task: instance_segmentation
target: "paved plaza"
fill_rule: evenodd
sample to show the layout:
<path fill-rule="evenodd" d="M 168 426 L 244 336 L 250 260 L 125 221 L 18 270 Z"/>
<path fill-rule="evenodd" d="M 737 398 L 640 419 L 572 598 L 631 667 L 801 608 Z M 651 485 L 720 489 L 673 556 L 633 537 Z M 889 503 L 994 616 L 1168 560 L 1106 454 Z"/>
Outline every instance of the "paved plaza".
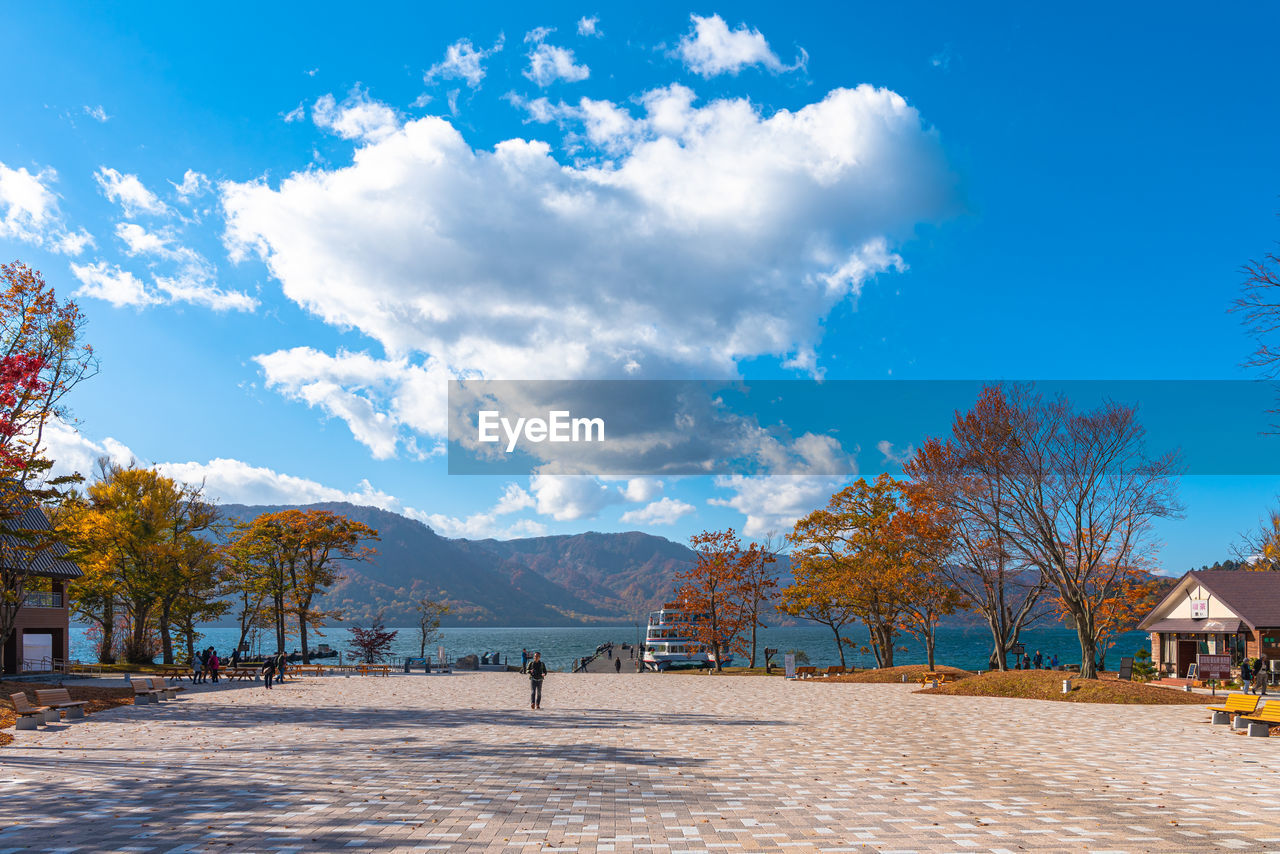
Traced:
<path fill-rule="evenodd" d="M 528 709 L 527 680 L 518 674 L 473 674 L 307 678 L 268 692 L 257 683 L 188 691 L 182 701 L 114 709 L 38 732 L 21 732 L 0 754 L 0 851 L 646 851 L 1280 851 L 1280 739 L 1248 739 L 1209 725 L 1197 706 L 1129 707 L 916 695 L 905 685 L 790 683 L 778 678 L 644 674 L 551 674 L 541 712 Z"/>

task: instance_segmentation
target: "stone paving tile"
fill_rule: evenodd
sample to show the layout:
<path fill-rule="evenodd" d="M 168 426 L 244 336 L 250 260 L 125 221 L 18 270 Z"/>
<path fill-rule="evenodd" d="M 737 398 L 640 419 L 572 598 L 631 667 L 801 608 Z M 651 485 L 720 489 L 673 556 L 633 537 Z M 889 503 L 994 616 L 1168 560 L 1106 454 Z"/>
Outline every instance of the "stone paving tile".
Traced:
<path fill-rule="evenodd" d="M 914 695 L 908 686 L 798 683 L 759 677 L 551 674 L 540 713 L 523 708 L 528 683 L 518 674 L 479 674 L 307 678 L 271 691 L 247 683 L 190 693 L 178 702 L 116 709 L 37 732 L 22 732 L 0 755 L 0 851 L 255 851 L 730 852 L 1280 851 L 1280 739 L 1247 739 L 1210 725 L 1201 707 L 1122 707 Z"/>

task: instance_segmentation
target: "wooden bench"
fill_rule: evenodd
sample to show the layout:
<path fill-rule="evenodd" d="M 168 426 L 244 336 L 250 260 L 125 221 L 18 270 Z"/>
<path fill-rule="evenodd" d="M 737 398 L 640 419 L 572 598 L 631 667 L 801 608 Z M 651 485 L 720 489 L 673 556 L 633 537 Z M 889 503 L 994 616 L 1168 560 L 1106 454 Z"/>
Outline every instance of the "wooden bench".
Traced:
<path fill-rule="evenodd" d="M 1207 707 L 1209 711 L 1213 712 L 1212 723 L 1217 724 L 1230 724 L 1235 728 L 1240 728 L 1235 720 L 1238 716 L 1252 714 L 1256 709 L 1259 698 L 1249 694 L 1233 694 L 1228 697 L 1223 705 Z"/>
<path fill-rule="evenodd" d="M 220 675 L 228 681 L 244 680 L 251 681 L 256 680 L 258 676 L 259 670 L 252 667 L 244 666 L 239 666 L 222 670 Z"/>
<path fill-rule="evenodd" d="M 150 683 L 152 688 L 164 692 L 164 699 L 177 699 L 178 692 L 184 691 L 186 687 L 179 685 L 168 685 L 163 677 L 147 677 Z"/>
<path fill-rule="evenodd" d="M 32 706 L 23 691 L 9 695 L 17 717 L 14 729 L 21 730 L 36 730 L 41 723 L 54 723 L 61 719 L 57 710 L 44 706 Z"/>
<path fill-rule="evenodd" d="M 798 679 L 812 678 L 817 676 L 817 668 L 813 666 L 798 666 L 795 670 L 795 677 Z"/>
<path fill-rule="evenodd" d="M 149 678 L 134 678 L 129 681 L 134 691 L 134 701 L 136 705 L 160 702 L 168 696 L 164 689 L 156 689 L 152 684 Z"/>
<path fill-rule="evenodd" d="M 72 701 L 66 688 L 58 688 L 56 689 L 36 689 L 37 702 L 45 706 L 52 708 L 56 711 L 65 711 L 67 719 L 77 719 L 85 717 L 84 707 L 88 701 Z"/>
<path fill-rule="evenodd" d="M 1268 737 L 1270 728 L 1274 726 L 1280 726 L 1280 701 L 1268 701 L 1263 705 L 1262 709 L 1254 714 L 1241 716 L 1239 721 L 1247 727 L 1248 735 L 1253 736 Z"/>
<path fill-rule="evenodd" d="M 932 681 L 936 681 L 939 685 L 954 681 L 954 677 L 951 673 L 945 672 L 927 671 L 920 677 L 920 683 L 922 686 Z"/>
<path fill-rule="evenodd" d="M 295 673 L 318 676 L 323 676 L 325 672 L 325 666 L 320 664 L 296 664 L 290 666 L 290 670 Z"/>
<path fill-rule="evenodd" d="M 389 676 L 390 670 L 390 665 L 380 664 L 366 664 L 358 666 L 359 671 L 362 676 L 374 675 Z"/>
<path fill-rule="evenodd" d="M 829 666 L 819 675 L 826 677 L 836 675 L 842 675 L 844 672 L 844 667 L 836 665 L 838 666 Z"/>

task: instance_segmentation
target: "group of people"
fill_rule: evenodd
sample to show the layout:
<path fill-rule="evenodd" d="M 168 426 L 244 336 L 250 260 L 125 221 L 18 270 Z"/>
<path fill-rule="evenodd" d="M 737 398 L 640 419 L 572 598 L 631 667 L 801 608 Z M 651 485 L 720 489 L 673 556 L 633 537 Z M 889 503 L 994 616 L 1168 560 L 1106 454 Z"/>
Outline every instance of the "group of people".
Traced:
<path fill-rule="evenodd" d="M 1264 658 L 1257 658 L 1252 660 L 1245 658 L 1241 665 L 1241 682 L 1250 695 L 1256 691 L 1262 696 L 1266 696 L 1269 674 L 1268 661 Z"/>
<path fill-rule="evenodd" d="M 241 651 L 237 649 L 226 659 L 220 658 L 213 646 L 194 655 L 191 663 L 193 684 L 219 683 L 219 675 L 225 664 L 234 669 L 241 665 Z M 273 655 L 264 657 L 261 669 L 266 688 L 271 689 L 274 682 L 284 681 L 287 662 L 287 655 L 282 651 Z"/>
<path fill-rule="evenodd" d="M 1045 668 L 1045 662 L 1041 651 L 1037 650 L 1033 656 L 1024 652 L 1021 661 L 1021 669 L 1026 670 L 1035 669 L 1037 670 Z M 1059 662 L 1058 657 L 1055 653 L 1051 658 L 1048 664 L 1048 669 L 1052 670 L 1057 669 Z"/>

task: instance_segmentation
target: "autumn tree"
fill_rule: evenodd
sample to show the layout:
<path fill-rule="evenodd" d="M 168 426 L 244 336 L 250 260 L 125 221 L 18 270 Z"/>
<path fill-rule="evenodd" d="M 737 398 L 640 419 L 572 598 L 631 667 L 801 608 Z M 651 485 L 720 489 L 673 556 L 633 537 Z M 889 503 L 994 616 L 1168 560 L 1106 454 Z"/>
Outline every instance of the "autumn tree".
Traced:
<path fill-rule="evenodd" d="M 22 525 L 23 514 L 31 505 L 55 503 L 73 477 L 50 477 L 52 462 L 45 454 L 43 434 L 51 419 L 70 420 L 65 398 L 78 383 L 96 373 L 97 363 L 91 348 L 82 341 L 84 318 L 74 301 L 60 301 L 39 273 L 22 264 L 0 265 L 0 541 L 4 545 L 0 566 L 0 672 L 7 666 L 2 654 L 25 598 L 31 565 L 39 554 L 53 547 L 53 527 Z"/>
<path fill-rule="evenodd" d="M 950 437 L 928 439 L 903 471 L 912 481 L 905 487 L 915 500 L 936 507 L 949 531 L 950 553 L 936 565 L 937 572 L 958 594 L 965 605 L 983 616 L 991 633 L 993 646 L 989 661 L 991 669 L 1006 670 L 1008 653 L 1019 641 L 1022 631 L 1050 612 L 1053 607 L 1041 600 L 1050 577 L 1012 547 L 1008 481 L 1018 464 L 1016 451 L 1015 414 L 1001 388 L 988 386 L 968 412 L 955 414 Z"/>
<path fill-rule="evenodd" d="M 71 588 L 73 607 L 80 614 L 98 616 L 105 632 L 118 605 L 130 629 L 124 644 L 126 660 L 135 663 L 150 662 L 154 655 L 153 638 L 158 642 L 166 663 L 173 662 L 172 635 L 175 607 L 196 617 L 214 619 L 224 611 L 220 605 L 220 567 L 214 547 L 205 538 L 212 535 L 218 519 L 217 508 L 203 499 L 201 488 L 179 483 L 153 469 L 119 465 L 100 459 L 98 476 L 82 496 L 73 496 L 58 517 L 73 559 L 84 564 L 88 578 Z"/>
<path fill-rule="evenodd" d="M 1002 454 L 994 459 L 975 454 L 965 460 L 976 478 L 990 485 L 990 493 L 999 497 L 999 516 L 986 519 L 989 533 L 1000 532 L 1002 543 L 1018 561 L 1039 571 L 1055 591 L 1075 625 L 1081 648 L 1082 678 L 1095 678 L 1099 629 L 1099 610 L 1129 566 L 1146 564 L 1156 549 L 1150 526 L 1155 519 L 1178 516 L 1176 481 L 1183 468 L 1175 450 L 1152 456 L 1145 449 L 1145 431 L 1137 418 L 1136 407 L 1107 400 L 1093 410 L 1076 411 L 1064 395 L 1047 401 L 1025 385 L 984 391 L 1001 397 L 1008 426 Z M 955 492 L 934 497 L 945 505 Z"/>
<path fill-rule="evenodd" d="M 1252 260 L 1243 267 L 1244 281 L 1241 296 L 1235 300 L 1231 310 L 1239 314 L 1243 324 L 1257 343 L 1257 349 L 1246 362 L 1247 366 L 1259 368 L 1266 377 L 1273 378 L 1280 374 L 1280 317 L 1280 256 L 1273 252 L 1267 254 L 1260 260 Z"/>
<path fill-rule="evenodd" d="M 342 578 L 339 571 L 342 563 L 366 560 L 376 552 L 363 543 L 378 538 L 378 532 L 363 523 L 329 511 L 314 509 L 290 509 L 261 515 L 238 527 L 238 536 L 229 550 L 236 569 L 234 573 L 239 596 L 245 601 L 255 599 L 266 602 L 271 612 L 276 632 L 278 649 L 284 650 L 287 617 L 292 616 L 296 622 L 304 663 L 309 663 L 308 628 L 321 628 L 325 619 L 340 616 L 338 612 L 315 608 L 316 599 Z"/>
<path fill-rule="evenodd" d="M 772 610 L 772 603 L 777 594 L 778 582 L 776 566 L 779 553 L 775 534 L 769 533 L 762 541 L 751 548 L 742 556 L 742 574 L 744 619 L 750 632 L 750 667 L 755 669 L 757 657 L 757 628 L 767 628 L 762 618 Z"/>
<path fill-rule="evenodd" d="M 1106 655 L 1115 642 L 1117 636 L 1137 628 L 1142 619 L 1152 610 L 1162 597 L 1161 581 L 1149 571 L 1140 567 L 1128 566 L 1122 568 L 1110 581 L 1109 589 L 1105 596 L 1098 597 L 1094 613 L 1097 641 L 1096 666 L 1099 671 L 1105 669 Z M 1052 599 L 1058 617 L 1070 623 L 1073 619 L 1071 611 L 1066 602 L 1058 595 Z"/>
<path fill-rule="evenodd" d="M 427 654 L 427 647 L 438 639 L 441 621 L 444 616 L 450 613 L 450 606 L 441 600 L 436 600 L 429 597 L 422 597 L 415 603 L 416 609 L 418 636 L 420 647 L 420 657 L 425 658 Z"/>
<path fill-rule="evenodd" d="M 851 599 L 842 586 L 845 576 L 841 565 L 822 554 L 810 554 L 801 558 L 794 551 L 791 556 L 793 583 L 782 590 L 779 609 L 785 614 L 825 626 L 832 631 L 842 667 L 846 664 L 842 631 L 845 626 L 857 621 L 858 617 Z"/>
<path fill-rule="evenodd" d="M 1255 571 L 1273 571 L 1280 570 L 1280 510 L 1271 510 L 1254 531 L 1246 535 L 1235 549 L 1236 554 L 1245 569 Z"/>
<path fill-rule="evenodd" d="M 759 548 L 754 544 L 744 550 L 734 530 L 730 528 L 723 531 L 705 531 L 691 537 L 690 544 L 695 556 L 694 564 L 689 569 L 676 574 L 676 595 L 683 611 L 679 630 L 710 651 L 717 671 L 722 671 L 724 659 L 728 654 L 745 652 L 742 634 L 747 625 L 748 618 L 745 602 L 748 596 L 745 568 L 759 559 Z"/>
<path fill-rule="evenodd" d="M 870 484 L 862 478 L 834 495 L 825 508 L 816 510 L 797 521 L 788 539 L 792 545 L 792 560 L 799 565 L 825 566 L 833 602 L 849 608 L 867 627 L 871 645 L 878 667 L 893 667 L 894 640 L 902 626 L 908 588 L 907 580 L 913 570 L 910 558 L 894 528 L 905 501 L 897 484 L 887 475 L 882 475 Z"/>
<path fill-rule="evenodd" d="M 951 615 L 965 607 L 964 598 L 946 576 L 944 569 L 951 552 L 952 535 L 945 512 L 924 494 L 908 491 L 904 494 L 905 505 L 895 516 L 890 526 L 889 534 L 900 560 L 908 567 L 902 577 L 905 588 L 903 592 L 904 630 L 918 638 L 925 645 L 927 664 L 930 670 L 935 669 L 936 631 L 942 617 Z"/>
<path fill-rule="evenodd" d="M 379 611 L 368 626 L 354 625 L 350 628 L 350 650 L 361 663 L 374 664 L 382 661 L 390 655 L 391 647 L 398 633 L 396 630 L 386 630 L 383 618 L 383 612 Z"/>

